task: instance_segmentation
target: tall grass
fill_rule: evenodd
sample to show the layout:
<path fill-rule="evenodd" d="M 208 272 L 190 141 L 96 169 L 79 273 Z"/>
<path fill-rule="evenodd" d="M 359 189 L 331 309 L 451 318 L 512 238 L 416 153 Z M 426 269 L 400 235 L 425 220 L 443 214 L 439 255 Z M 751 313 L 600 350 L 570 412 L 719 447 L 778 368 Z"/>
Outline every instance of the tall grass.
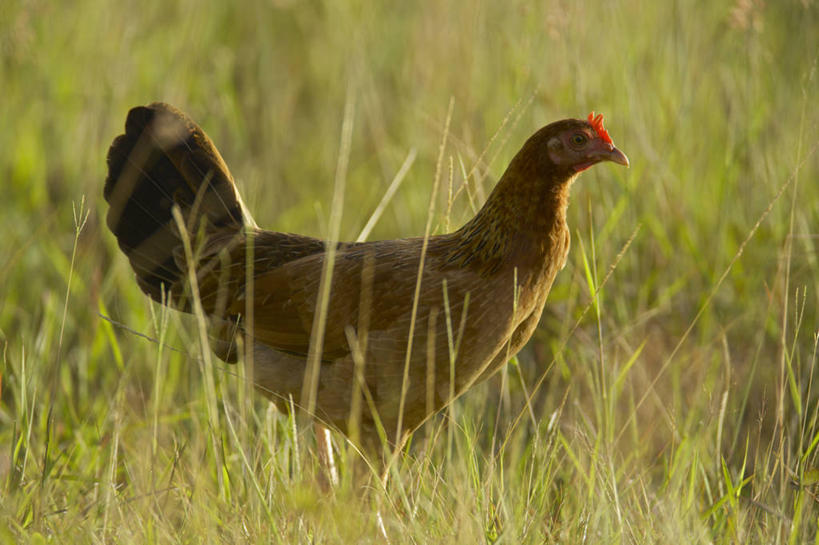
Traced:
<path fill-rule="evenodd" d="M 383 3 L 318 1 L 119 3 L 85 0 L 69 3 L 6 0 L 0 4 L 0 234 L 0 541 L 12 543 L 308 542 L 473 543 L 816 543 L 819 484 L 816 365 L 819 336 L 819 125 L 817 64 L 819 12 L 815 1 L 553 1 Z M 335 436 L 341 484 L 323 493 L 314 438 L 253 393 L 241 366 L 201 365 L 195 320 L 148 303 L 104 223 L 105 152 L 130 106 L 157 100 L 173 102 L 196 118 L 219 146 L 260 226 L 354 240 L 409 155 L 416 157 L 369 238 L 396 238 L 459 225 L 478 207 L 526 136 L 550 120 L 602 110 L 613 138 L 632 160 L 631 170 L 596 166 L 576 183 L 570 212 L 573 246 L 567 268 L 559 275 L 535 338 L 511 365 L 416 433 L 383 488 L 375 478 L 364 491 L 351 468 L 357 456 Z M 342 207 L 330 214 L 345 103 L 355 96 Z M 426 217 L 449 104 L 453 106 L 435 215 Z"/>

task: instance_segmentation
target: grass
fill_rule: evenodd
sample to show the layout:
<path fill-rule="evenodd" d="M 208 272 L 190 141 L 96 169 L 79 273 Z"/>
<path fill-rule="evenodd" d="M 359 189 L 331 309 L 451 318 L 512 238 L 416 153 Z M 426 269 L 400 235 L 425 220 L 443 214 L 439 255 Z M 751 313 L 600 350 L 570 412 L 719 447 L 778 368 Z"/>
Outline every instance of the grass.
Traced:
<path fill-rule="evenodd" d="M 555 1 L 382 3 L 317 1 L 122 3 L 82 0 L 71 3 L 9 0 L 0 4 L 0 173 L 2 183 L 0 267 L 0 543 L 310 542 L 315 543 L 804 543 L 817 541 L 819 479 L 816 366 L 819 337 L 819 112 L 816 108 L 819 11 L 815 2 Z M 596 167 L 575 184 L 570 216 L 574 242 L 569 262 L 555 284 L 542 323 L 529 345 L 500 376 L 476 388 L 418 433 L 392 469 L 388 486 L 359 490 L 349 469 L 356 456 L 335 436 L 342 482 L 330 493 L 320 492 L 315 439 L 252 392 L 240 367 L 201 363 L 194 320 L 148 303 L 104 223 L 105 152 L 130 106 L 160 99 L 179 105 L 201 123 L 221 149 L 260 225 L 280 230 L 355 239 L 408 156 L 416 157 L 369 238 L 410 236 L 461 224 L 478 206 L 526 136 L 550 120 L 602 110 L 612 136 L 632 161 L 632 168 Z M 330 210 L 346 103 L 354 107 L 343 199 L 335 217 Z M 454 105 L 434 216 L 426 216 L 449 104 Z M 470 186 L 448 207 L 449 180 L 457 193 L 468 174 Z"/>

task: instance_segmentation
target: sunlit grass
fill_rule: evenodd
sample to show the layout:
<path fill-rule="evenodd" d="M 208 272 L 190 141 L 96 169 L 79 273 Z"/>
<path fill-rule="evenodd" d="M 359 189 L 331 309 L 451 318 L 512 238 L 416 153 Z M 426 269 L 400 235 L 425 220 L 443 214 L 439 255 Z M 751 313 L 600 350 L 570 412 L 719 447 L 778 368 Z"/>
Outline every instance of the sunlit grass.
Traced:
<path fill-rule="evenodd" d="M 456 543 L 804 543 L 817 537 L 817 352 L 819 285 L 819 124 L 817 66 L 819 10 L 812 2 L 459 2 L 372 4 L 368 2 L 119 3 L 83 0 L 74 3 L 8 2 L 0 6 L 0 188 L 0 355 L 0 541 L 12 543 L 317 542 Z M 574 241 L 568 264 L 555 283 L 539 331 L 513 364 L 417 432 L 391 468 L 386 487 L 356 464 L 357 456 L 341 437 L 334 437 L 341 480 L 331 492 L 323 492 L 313 430 L 300 428 L 252 391 L 239 366 L 202 365 L 196 320 L 148 303 L 104 223 L 105 153 L 131 106 L 157 100 L 172 102 L 191 114 L 218 144 L 260 226 L 354 241 L 409 156 L 409 170 L 370 234 L 371 239 L 417 235 L 461 224 L 481 202 L 527 135 L 552 120 L 602 110 L 614 140 L 631 158 L 630 170 L 596 166 L 575 183 L 569 221 Z M 351 92 L 355 103 L 341 217 L 330 215 L 342 125 Z M 434 216 L 427 216 L 449 104 L 453 108 Z"/>

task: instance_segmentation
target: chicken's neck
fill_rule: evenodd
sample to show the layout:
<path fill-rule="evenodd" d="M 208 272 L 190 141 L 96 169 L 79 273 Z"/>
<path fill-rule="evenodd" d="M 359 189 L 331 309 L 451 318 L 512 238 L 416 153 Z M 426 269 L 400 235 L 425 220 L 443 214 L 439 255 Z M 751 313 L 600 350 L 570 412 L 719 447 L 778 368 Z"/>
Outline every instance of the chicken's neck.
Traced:
<path fill-rule="evenodd" d="M 498 183 L 482 208 L 474 218 L 453 234 L 456 244 L 449 257 L 451 262 L 456 262 L 463 266 L 473 266 L 490 273 L 509 263 L 519 266 L 535 266 L 553 258 L 555 252 L 562 252 L 570 185 L 575 176 L 555 176 L 550 179 L 530 175 L 526 172 L 507 171 Z"/>

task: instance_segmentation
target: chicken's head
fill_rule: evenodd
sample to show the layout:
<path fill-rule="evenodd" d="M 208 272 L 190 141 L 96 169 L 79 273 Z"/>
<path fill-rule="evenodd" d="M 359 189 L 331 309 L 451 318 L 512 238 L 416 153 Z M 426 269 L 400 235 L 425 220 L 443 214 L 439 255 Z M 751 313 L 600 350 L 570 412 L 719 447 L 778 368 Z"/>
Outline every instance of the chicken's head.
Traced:
<path fill-rule="evenodd" d="M 560 170 L 566 169 L 571 173 L 578 173 L 602 161 L 611 161 L 626 166 L 630 164 L 625 154 L 615 147 L 611 138 L 603 126 L 603 114 L 596 115 L 592 111 L 587 120 L 568 119 L 551 124 L 539 131 L 541 137 L 545 142 L 549 161 Z"/>

